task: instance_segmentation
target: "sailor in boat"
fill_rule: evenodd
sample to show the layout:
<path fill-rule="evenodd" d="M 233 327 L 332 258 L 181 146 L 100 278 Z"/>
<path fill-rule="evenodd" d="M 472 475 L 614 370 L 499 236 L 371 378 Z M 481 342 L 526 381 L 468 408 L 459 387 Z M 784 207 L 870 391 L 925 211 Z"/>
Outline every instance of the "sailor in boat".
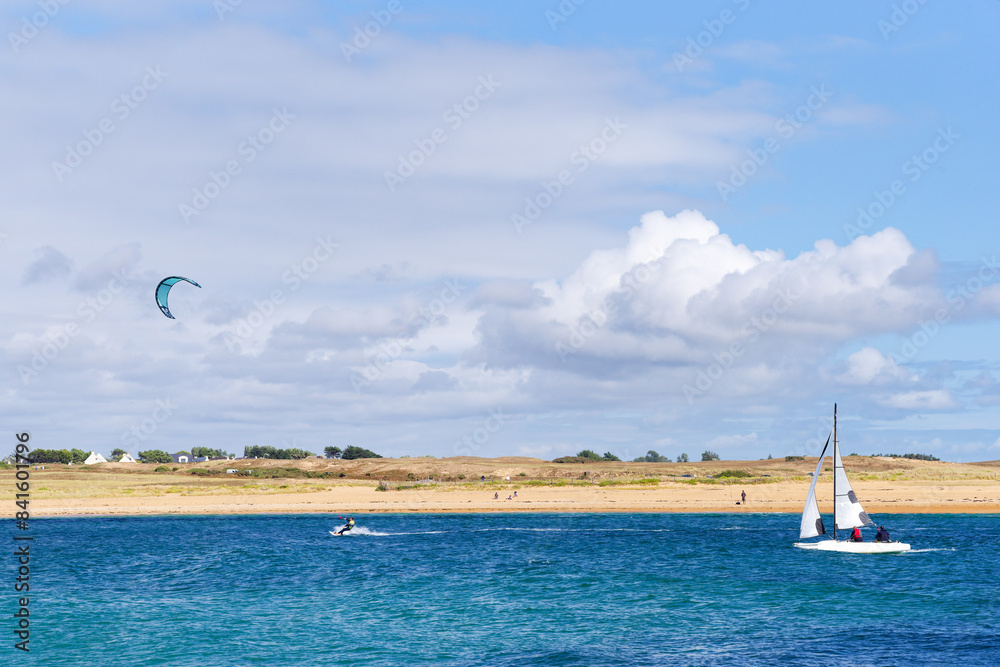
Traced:
<path fill-rule="evenodd" d="M 857 526 L 853 530 L 850 540 L 852 542 L 862 542 L 863 540 L 860 530 Z"/>
<path fill-rule="evenodd" d="M 883 527 L 885 526 L 880 526 L 877 534 L 875 538 L 876 542 L 885 542 L 887 543 L 891 541 L 888 531 Z"/>

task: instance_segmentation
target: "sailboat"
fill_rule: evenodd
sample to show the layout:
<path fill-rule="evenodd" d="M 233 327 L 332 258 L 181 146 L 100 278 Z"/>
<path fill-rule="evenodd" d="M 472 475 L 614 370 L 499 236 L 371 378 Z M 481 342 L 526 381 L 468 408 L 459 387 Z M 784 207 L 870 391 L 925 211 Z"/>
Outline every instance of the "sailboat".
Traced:
<path fill-rule="evenodd" d="M 800 540 L 815 537 L 826 534 L 816 497 L 816 486 L 832 437 L 833 445 L 834 527 L 832 539 L 813 542 L 796 542 L 794 546 L 804 549 L 853 553 L 898 553 L 911 550 L 909 544 L 898 542 L 862 542 L 838 541 L 837 530 L 854 528 L 874 524 L 858 500 L 847 477 L 840 454 L 837 433 L 837 411 L 835 403 L 833 430 L 820 455 L 810 486 L 800 524 Z"/>

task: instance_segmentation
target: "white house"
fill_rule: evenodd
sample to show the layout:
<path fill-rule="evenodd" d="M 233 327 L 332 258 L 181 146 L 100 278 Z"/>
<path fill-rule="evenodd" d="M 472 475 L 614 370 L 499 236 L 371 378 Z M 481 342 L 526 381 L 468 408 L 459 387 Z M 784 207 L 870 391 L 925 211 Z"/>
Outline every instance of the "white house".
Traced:
<path fill-rule="evenodd" d="M 84 462 L 85 465 L 89 465 L 101 463 L 107 463 L 107 461 L 101 454 L 91 451 L 90 455 L 87 458 Z"/>
<path fill-rule="evenodd" d="M 119 463 L 137 463 L 137 461 L 127 452 L 120 458 Z"/>

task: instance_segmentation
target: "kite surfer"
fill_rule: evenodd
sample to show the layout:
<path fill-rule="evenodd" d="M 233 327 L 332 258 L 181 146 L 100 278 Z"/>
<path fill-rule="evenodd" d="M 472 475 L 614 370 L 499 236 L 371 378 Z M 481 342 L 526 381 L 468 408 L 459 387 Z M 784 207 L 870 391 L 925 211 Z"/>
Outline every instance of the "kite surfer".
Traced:
<path fill-rule="evenodd" d="M 339 536 L 349 531 L 354 527 L 355 523 L 353 517 L 347 518 L 338 515 L 340 519 L 344 519 L 347 523 L 335 534 Z"/>

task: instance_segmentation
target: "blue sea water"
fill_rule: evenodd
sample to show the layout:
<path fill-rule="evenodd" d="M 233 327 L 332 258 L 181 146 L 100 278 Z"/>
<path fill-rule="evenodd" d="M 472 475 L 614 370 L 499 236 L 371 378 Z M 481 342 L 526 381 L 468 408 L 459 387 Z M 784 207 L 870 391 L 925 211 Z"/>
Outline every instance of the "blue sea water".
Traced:
<path fill-rule="evenodd" d="M 996 515 L 879 515 L 896 539 L 911 542 L 915 551 L 900 555 L 853 555 L 795 550 L 799 516 L 784 514 L 496 514 L 358 515 L 358 529 L 344 538 L 329 535 L 341 522 L 326 515 L 91 518 L 31 520 L 30 654 L 13 649 L 15 618 L 5 613 L 0 665 L 226 665 L 776 665 L 1000 664 L 1000 518 Z M 13 558 L 7 557 L 4 607 L 15 611 Z"/>

